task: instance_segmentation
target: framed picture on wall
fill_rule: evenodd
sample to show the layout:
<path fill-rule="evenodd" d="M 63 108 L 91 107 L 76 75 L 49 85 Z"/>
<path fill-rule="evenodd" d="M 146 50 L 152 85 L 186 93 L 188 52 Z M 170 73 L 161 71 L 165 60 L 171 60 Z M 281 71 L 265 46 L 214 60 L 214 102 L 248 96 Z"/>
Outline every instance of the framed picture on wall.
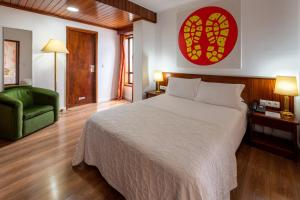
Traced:
<path fill-rule="evenodd" d="M 178 39 L 177 60 L 178 66 L 183 68 L 218 69 L 227 69 L 225 68 L 241 69 L 242 62 L 241 61 L 241 34 L 240 30 L 241 26 L 241 4 L 240 0 L 231 0 L 229 1 L 220 1 L 212 3 L 199 1 L 194 3 L 188 8 L 177 13 L 177 29 Z"/>
<path fill-rule="evenodd" d="M 8 40 L 4 40 L 4 85 L 18 85 L 19 83 L 19 52 L 20 42 L 18 41 Z"/>

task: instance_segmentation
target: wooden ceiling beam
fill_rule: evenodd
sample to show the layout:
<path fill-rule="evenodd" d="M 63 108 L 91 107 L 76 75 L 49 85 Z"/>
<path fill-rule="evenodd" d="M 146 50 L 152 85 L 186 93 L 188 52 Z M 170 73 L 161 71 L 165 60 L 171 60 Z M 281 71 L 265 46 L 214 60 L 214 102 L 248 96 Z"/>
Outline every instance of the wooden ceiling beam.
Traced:
<path fill-rule="evenodd" d="M 116 30 L 117 32 L 118 28 L 114 28 L 110 26 L 102 24 L 100 24 L 92 22 L 79 19 L 78 19 L 71 17 L 67 17 L 60 15 L 59 15 L 52 13 L 40 10 L 28 8 L 26 8 L 16 5 L 4 2 L 3 2 L 0 0 L 0 6 L 3 6 L 17 9 L 31 12 L 44 15 L 55 17 L 67 20 L 73 21 L 90 25 L 99 27 L 104 28 L 115 30 Z"/>
<path fill-rule="evenodd" d="M 140 16 L 142 19 L 155 23 L 157 22 L 157 14 L 154 12 L 143 7 L 128 0 L 97 0 L 97 1 L 105 4 L 119 9 L 133 14 L 136 15 Z"/>
<path fill-rule="evenodd" d="M 133 31 L 133 24 L 130 25 L 125 27 L 123 27 L 118 29 L 117 31 L 119 35 L 125 34 L 125 35 L 129 33 L 132 33 Z"/>

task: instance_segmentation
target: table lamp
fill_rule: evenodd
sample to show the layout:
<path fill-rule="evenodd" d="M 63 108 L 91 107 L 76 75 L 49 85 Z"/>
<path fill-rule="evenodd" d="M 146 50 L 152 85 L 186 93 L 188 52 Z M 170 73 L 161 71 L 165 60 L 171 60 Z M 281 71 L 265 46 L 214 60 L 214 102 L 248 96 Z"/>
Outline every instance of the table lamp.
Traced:
<path fill-rule="evenodd" d="M 154 79 L 156 83 L 156 92 L 159 93 L 160 91 L 160 82 L 164 81 L 163 80 L 163 76 L 162 71 L 156 70 L 154 73 Z"/>
<path fill-rule="evenodd" d="M 50 39 L 47 44 L 43 47 L 42 51 L 46 53 L 54 53 L 54 72 L 54 88 L 56 92 L 57 90 L 57 53 L 63 53 L 68 54 L 69 52 L 63 42 L 62 42 L 58 40 Z"/>
<path fill-rule="evenodd" d="M 298 92 L 297 81 L 296 77 L 284 76 L 277 76 L 276 79 L 275 90 L 274 92 L 275 94 L 284 95 L 284 110 L 280 113 L 284 116 L 289 117 L 293 117 L 293 112 L 292 114 L 289 110 L 289 96 L 298 96 Z"/>

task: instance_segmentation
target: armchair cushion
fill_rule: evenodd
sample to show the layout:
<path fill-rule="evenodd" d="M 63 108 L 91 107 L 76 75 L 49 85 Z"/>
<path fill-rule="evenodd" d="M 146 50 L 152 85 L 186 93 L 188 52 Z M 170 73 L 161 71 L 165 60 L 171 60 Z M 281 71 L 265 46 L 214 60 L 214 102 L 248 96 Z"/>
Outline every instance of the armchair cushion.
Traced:
<path fill-rule="evenodd" d="M 54 107 L 49 105 L 34 105 L 34 106 L 27 108 L 24 109 L 23 114 L 23 119 L 25 120 L 33 118 L 39 115 L 43 114 L 47 112 L 55 110 L 54 109 Z"/>
<path fill-rule="evenodd" d="M 43 128 L 50 125 L 54 123 L 54 112 L 52 111 L 50 111 L 43 114 L 37 116 L 33 118 L 26 120 L 24 120 L 23 125 L 23 136 L 25 136 Z"/>

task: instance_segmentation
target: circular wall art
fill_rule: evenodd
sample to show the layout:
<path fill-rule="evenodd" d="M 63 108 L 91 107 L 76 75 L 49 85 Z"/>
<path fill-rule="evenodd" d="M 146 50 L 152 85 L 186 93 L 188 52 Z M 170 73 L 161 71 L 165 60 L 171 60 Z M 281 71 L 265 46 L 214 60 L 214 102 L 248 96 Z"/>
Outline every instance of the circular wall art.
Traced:
<path fill-rule="evenodd" d="M 184 57 L 191 62 L 198 65 L 211 65 L 219 62 L 228 56 L 235 46 L 237 40 L 238 34 L 238 29 L 237 24 L 233 16 L 226 10 L 222 8 L 218 7 L 205 7 L 196 11 L 189 16 L 184 22 L 181 27 L 179 34 L 178 41 L 180 50 Z"/>

